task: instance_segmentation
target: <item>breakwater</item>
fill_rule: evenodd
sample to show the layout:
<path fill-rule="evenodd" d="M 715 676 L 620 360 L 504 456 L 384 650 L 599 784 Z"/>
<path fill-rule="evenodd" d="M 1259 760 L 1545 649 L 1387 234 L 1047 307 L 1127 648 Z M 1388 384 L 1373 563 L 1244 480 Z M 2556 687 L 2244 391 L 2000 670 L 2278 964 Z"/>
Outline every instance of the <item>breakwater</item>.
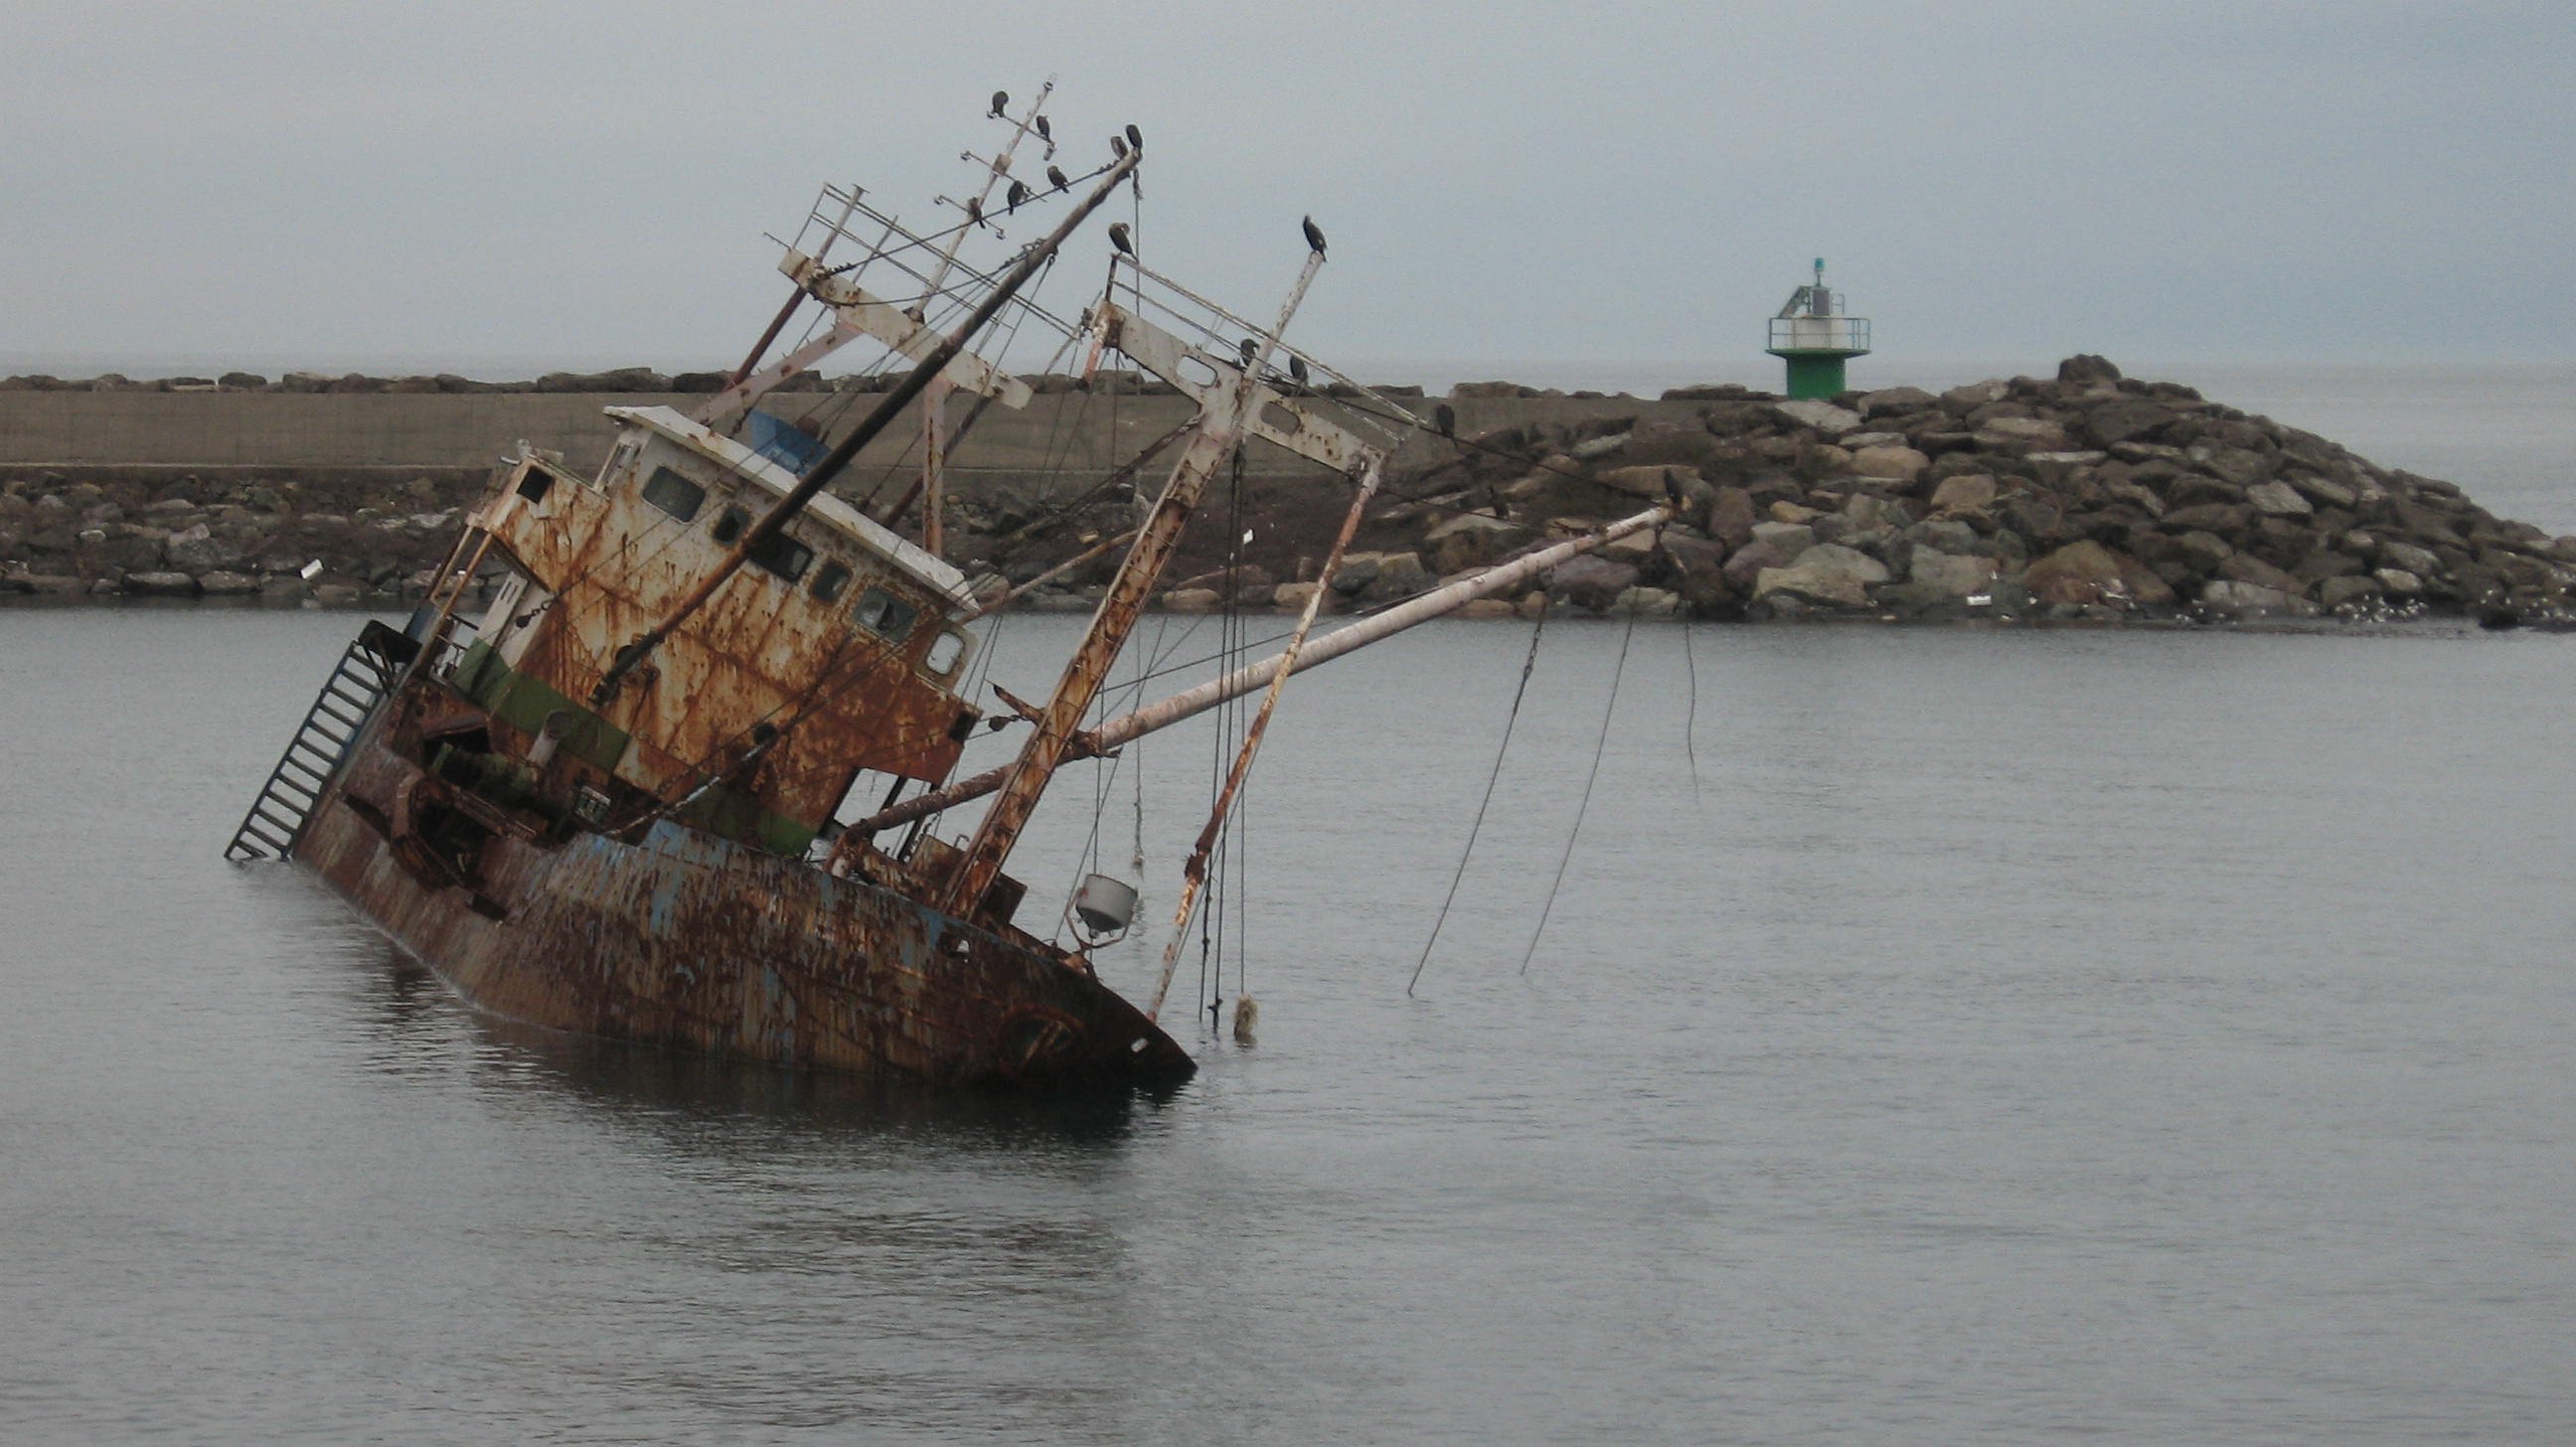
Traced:
<path fill-rule="evenodd" d="M 2463 613 L 2564 618 L 2576 576 L 2576 542 L 2488 514 L 2453 484 L 2381 467 L 2325 439 L 2239 412 L 2179 384 L 2130 380 L 2100 358 L 2076 357 L 2055 374 L 1792 402 L 1737 387 L 1679 389 L 1653 401 L 1478 383 L 1445 398 L 1454 436 L 1420 431 L 1403 448 L 1331 601 L 1342 610 L 1374 606 L 1668 495 L 1683 501 L 1676 525 L 1558 569 L 1545 588 L 1481 611 L 1559 609 L 1753 620 L 1825 616 L 2101 621 Z M 633 371 L 509 384 L 346 378 L 29 381 L 0 386 L 0 591 L 57 596 L 212 596 L 385 604 L 418 593 L 499 451 L 518 437 L 588 467 L 605 452 L 602 405 L 688 404 L 709 382 Z M 1131 491 L 1086 496 L 1109 470 L 1188 417 L 1187 400 L 1124 378 L 1089 387 L 1049 377 L 1026 412 L 989 409 L 954 456 L 950 552 L 971 571 L 1026 584 L 1125 523 Z M 1173 609 L 1300 606 L 1346 489 L 1330 476 L 1255 448 L 1185 549 L 1163 601 Z M 858 460 L 847 491 L 881 496 L 916 465 L 919 427 L 899 424 Z M 769 405 L 827 430 L 864 414 L 870 383 L 820 383 Z M 1025 598 L 1032 608 L 1086 608 L 1111 564 L 1104 559 L 1048 579 Z M 1434 402 L 1396 399 L 1429 418 Z"/>

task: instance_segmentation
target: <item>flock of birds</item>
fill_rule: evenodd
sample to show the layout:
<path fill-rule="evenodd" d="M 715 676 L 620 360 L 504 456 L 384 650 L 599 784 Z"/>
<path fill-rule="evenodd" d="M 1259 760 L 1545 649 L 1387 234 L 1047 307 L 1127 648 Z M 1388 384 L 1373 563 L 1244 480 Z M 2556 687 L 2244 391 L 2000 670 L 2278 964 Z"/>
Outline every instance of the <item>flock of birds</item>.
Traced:
<path fill-rule="evenodd" d="M 1109 138 L 1114 160 L 1122 161 L 1144 147 L 1140 128 L 1132 123 Z M 1131 227 L 1123 221 L 1109 224 L 1106 235 L 1118 254 L 1136 257 Z M 1013 177 L 1005 190 L 1005 213 L 1012 213 L 1039 193 L 1024 182 Z M 1300 218 L 1304 238 L 1312 253 L 1320 258 L 1327 253 L 1327 237 L 1310 215 Z M 1045 145 L 1050 159 L 1055 151 L 1051 123 L 1044 113 L 1035 113 L 1028 123 Z M 1045 169 L 1051 194 L 1070 189 L 1071 179 L 1051 158 Z M 1009 92 L 997 89 L 991 96 L 988 118 L 1008 121 Z M 1308 366 L 1303 358 L 1292 353 L 1287 357 L 1290 376 L 1301 389 L 1309 384 Z M 971 224 L 989 229 L 979 198 L 970 197 L 962 204 Z M 1454 436 L 1454 414 L 1445 402 L 1438 409 L 1438 431 L 1445 436 Z M 1239 347 L 1246 368 L 1257 363 L 1257 344 L 1247 337 Z M 995 166 L 997 171 L 1007 167 L 1007 157 Z"/>
<path fill-rule="evenodd" d="M 1123 160 L 1133 151 L 1141 151 L 1144 144 L 1140 128 L 1132 123 L 1109 138 L 1114 160 Z M 1006 215 L 1038 194 L 1027 183 L 1013 178 L 1005 190 Z M 1311 250 L 1319 256 L 1326 253 L 1326 236 L 1310 215 L 1301 219 L 1304 236 Z M 1125 223 L 1116 223 L 1107 228 L 1112 244 L 1123 254 L 1134 256 L 1131 232 Z M 1041 112 L 1032 116 L 1029 124 L 1053 156 L 1052 122 Z M 992 92 L 987 118 L 1009 120 L 1007 108 L 1011 97 L 1006 90 Z M 1068 190 L 1072 179 L 1050 160 L 1045 172 L 1052 193 Z M 970 198 L 963 204 L 972 225 L 987 226 L 980 198 Z"/>

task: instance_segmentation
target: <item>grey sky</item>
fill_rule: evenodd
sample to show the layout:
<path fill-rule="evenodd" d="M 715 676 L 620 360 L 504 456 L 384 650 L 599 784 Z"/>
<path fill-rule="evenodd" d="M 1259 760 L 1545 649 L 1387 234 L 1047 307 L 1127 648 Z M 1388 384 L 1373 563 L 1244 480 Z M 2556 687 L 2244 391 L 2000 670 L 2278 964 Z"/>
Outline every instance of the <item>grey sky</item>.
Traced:
<path fill-rule="evenodd" d="M 326 365 L 522 358 L 708 367 L 735 359 L 783 293 L 764 232 L 790 233 L 821 180 L 859 180 L 915 218 L 964 179 L 957 151 L 990 143 L 983 98 L 1058 77 L 1054 116 L 1069 159 L 1101 157 L 1109 130 L 1133 120 L 1149 137 L 1144 235 L 1155 262 L 1252 311 L 1269 307 L 1299 264 L 1298 216 L 1313 211 L 1335 247 L 1297 336 L 1349 359 L 1732 359 L 1758 355 L 1762 323 L 1821 253 L 1890 356 L 2052 358 L 2077 349 L 2156 358 L 2472 359 L 2576 357 L 2576 102 L 2576 5 L 2057 3 L 1614 5 L 985 6 L 540 4 L 127 6 L 19 0 L 0 57 L 6 207 L 0 217 L 0 364 L 242 357 Z M 1104 245 L 1096 231 L 1076 245 L 1086 273 Z"/>

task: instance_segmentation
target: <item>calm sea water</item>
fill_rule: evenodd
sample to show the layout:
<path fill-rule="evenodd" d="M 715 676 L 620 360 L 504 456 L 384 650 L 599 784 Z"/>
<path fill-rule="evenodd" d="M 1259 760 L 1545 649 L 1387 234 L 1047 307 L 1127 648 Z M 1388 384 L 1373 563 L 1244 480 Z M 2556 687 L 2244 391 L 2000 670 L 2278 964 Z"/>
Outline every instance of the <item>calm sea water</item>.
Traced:
<path fill-rule="evenodd" d="M 964 1099 L 703 1063 L 484 1021 L 296 872 L 222 865 L 219 847 L 356 618 L 144 607 L 0 613 L 0 1435 L 14 1442 L 1671 1441 L 2564 1442 L 2576 1433 L 2575 777 L 2576 637 L 1673 627 L 1610 624 L 1550 624 L 1483 834 L 1415 998 L 1405 992 L 1482 794 L 1529 636 L 1522 624 L 1436 624 L 1294 685 L 1249 800 L 1222 992 L 1263 1002 L 1257 1047 L 1192 1032 L 1205 1069 L 1167 1101 Z M 1210 781 L 1211 730 L 1152 738 L 1108 775 L 1070 773 L 1019 856 L 1037 916 L 1061 904 L 1099 808 L 1101 853 L 1126 874 L 1142 784 L 1147 919 L 1165 909 Z M 1024 617 L 995 640 L 993 677 L 1024 694 L 1044 686 L 1074 624 Z M 1171 620 L 1142 641 L 1174 663 L 1202 655 L 1217 625 Z M 1600 773 L 1543 936 L 1529 949 L 1600 744 Z M 1104 971 L 1134 993 L 1162 940 L 1148 927 Z"/>

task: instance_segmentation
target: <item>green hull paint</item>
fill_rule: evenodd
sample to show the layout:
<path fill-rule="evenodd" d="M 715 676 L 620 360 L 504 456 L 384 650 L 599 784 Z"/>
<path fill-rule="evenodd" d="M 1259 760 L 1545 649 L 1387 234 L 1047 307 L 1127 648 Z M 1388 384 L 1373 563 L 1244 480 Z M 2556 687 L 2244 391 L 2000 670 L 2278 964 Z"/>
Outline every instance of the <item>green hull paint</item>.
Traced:
<path fill-rule="evenodd" d="M 556 711 L 568 713 L 576 722 L 557 747 L 611 774 L 628 746 L 629 736 L 583 706 L 540 681 L 509 669 L 486 643 L 478 641 L 466 650 L 453 676 L 457 688 L 506 723 L 533 733 Z M 674 817 L 691 826 L 786 855 L 801 855 L 813 841 L 814 831 L 793 820 L 760 808 L 753 798 L 720 785 L 707 790 Z"/>
<path fill-rule="evenodd" d="M 550 714 L 563 711 L 576 720 L 574 728 L 560 740 L 558 748 L 612 773 L 630 738 L 582 705 L 537 680 L 509 669 L 486 643 L 478 641 L 465 651 L 454 676 L 458 689 L 507 723 L 532 733 L 541 730 Z"/>

